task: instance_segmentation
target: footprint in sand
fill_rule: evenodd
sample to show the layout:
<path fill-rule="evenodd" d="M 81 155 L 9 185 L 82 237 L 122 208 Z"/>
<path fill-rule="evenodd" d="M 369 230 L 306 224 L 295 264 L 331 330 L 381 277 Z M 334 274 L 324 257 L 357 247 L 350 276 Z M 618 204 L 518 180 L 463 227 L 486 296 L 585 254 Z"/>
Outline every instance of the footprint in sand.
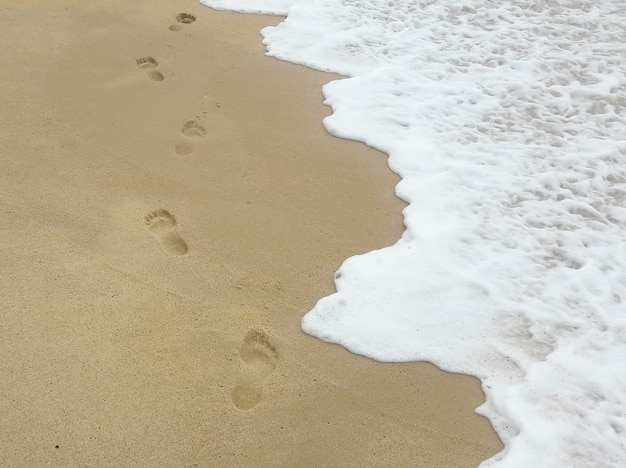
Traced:
<path fill-rule="evenodd" d="M 188 138 L 201 138 L 206 135 L 206 131 L 204 127 L 196 120 L 188 120 L 183 126 L 180 132 L 184 136 Z M 185 156 L 191 154 L 194 148 L 192 143 L 188 141 L 177 144 L 174 149 L 176 153 L 181 156 Z"/>
<path fill-rule="evenodd" d="M 197 120 L 189 120 L 182 126 L 181 132 L 184 136 L 191 137 L 195 137 L 199 138 L 205 136 L 206 132 L 205 128 L 201 126 Z"/>
<path fill-rule="evenodd" d="M 179 256 L 188 253 L 188 246 L 178 233 L 176 226 L 176 220 L 170 213 L 163 209 L 159 209 L 148 214 L 144 219 L 145 223 L 150 231 L 154 234 L 161 243 L 164 250 L 169 254 Z"/>
<path fill-rule="evenodd" d="M 240 358 L 240 376 L 237 384 L 232 393 L 232 401 L 237 408 L 243 410 L 249 410 L 255 407 L 260 401 L 262 397 L 262 384 L 276 368 L 278 355 L 267 334 L 263 330 L 251 329 L 245 338 L 239 352 Z"/>
<path fill-rule="evenodd" d="M 158 66 L 158 62 L 151 56 L 147 55 L 147 56 L 137 59 L 136 62 L 137 67 L 146 71 L 146 76 L 150 79 L 154 81 L 162 81 L 165 77 L 155 68 Z"/>
<path fill-rule="evenodd" d="M 193 15 L 185 13 L 179 13 L 176 17 L 176 22 L 169 26 L 169 31 L 179 31 L 183 29 L 184 25 L 193 23 L 197 19 Z"/>

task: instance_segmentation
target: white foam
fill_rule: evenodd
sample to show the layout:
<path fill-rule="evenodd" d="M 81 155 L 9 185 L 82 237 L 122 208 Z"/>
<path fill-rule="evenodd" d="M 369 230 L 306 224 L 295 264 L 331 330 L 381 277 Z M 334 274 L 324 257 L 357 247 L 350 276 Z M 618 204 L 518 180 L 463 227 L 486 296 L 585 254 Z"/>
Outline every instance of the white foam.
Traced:
<path fill-rule="evenodd" d="M 262 31 L 270 56 L 352 76 L 326 85 L 323 92 L 334 113 L 324 123 L 331 134 L 362 141 L 389 154 L 389 166 L 402 177 L 396 194 L 411 204 L 404 210 L 406 231 L 396 245 L 348 259 L 337 273 L 337 293 L 321 300 L 301 321 L 304 331 L 380 361 L 429 360 L 448 370 L 479 376 L 488 401 L 478 410 L 489 417 L 505 444 L 505 451 L 483 464 L 506 467 L 553 466 L 626 467 L 626 45 L 626 11 L 621 0 L 525 0 L 513 2 L 466 0 L 452 4 L 443 0 L 315 0 L 289 2 L 287 19 L 277 27 Z M 205 0 L 205 5 L 229 7 L 228 0 Z M 253 8 L 261 4 L 278 9 L 273 1 L 258 1 Z"/>
<path fill-rule="evenodd" d="M 286 15 L 290 7 L 299 0 L 200 0 L 200 3 L 212 8 L 220 10 L 228 10 L 251 13 L 277 15 Z M 299 3 L 307 2 L 307 0 L 300 0 Z"/>

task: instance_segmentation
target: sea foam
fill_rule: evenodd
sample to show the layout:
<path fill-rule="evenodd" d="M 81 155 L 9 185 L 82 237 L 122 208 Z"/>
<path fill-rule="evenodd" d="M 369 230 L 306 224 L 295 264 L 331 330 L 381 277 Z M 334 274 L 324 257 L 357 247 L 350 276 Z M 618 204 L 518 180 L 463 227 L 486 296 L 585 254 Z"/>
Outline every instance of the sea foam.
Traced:
<path fill-rule="evenodd" d="M 620 0 L 571 1 L 555 0 L 486 1 L 400 0 L 202 0 L 210 7 L 289 15 L 280 25 L 262 30 L 269 56 L 350 76 L 324 86 L 325 101 L 334 111 L 324 124 L 331 134 L 364 142 L 389 154 L 389 167 L 403 178 L 395 193 L 410 205 L 403 211 L 406 231 L 395 245 L 346 260 L 336 275 L 337 293 L 322 299 L 302 320 L 303 331 L 379 361 L 429 360 L 446 370 L 479 376 L 488 400 L 478 411 L 490 418 L 506 449 L 482 465 L 506 467 L 621 467 L 626 466 L 626 46 L 626 9 Z"/>

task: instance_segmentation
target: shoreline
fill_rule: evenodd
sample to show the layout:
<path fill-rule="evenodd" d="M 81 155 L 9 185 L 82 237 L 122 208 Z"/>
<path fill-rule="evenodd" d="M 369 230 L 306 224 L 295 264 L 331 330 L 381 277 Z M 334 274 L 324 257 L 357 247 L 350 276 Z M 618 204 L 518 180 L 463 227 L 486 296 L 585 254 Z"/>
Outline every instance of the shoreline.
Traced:
<path fill-rule="evenodd" d="M 322 105 L 321 86 L 334 76 L 266 57 L 257 31 L 282 19 L 215 11 L 191 1 L 175 7 L 163 0 L 130 6 L 119 0 L 84 7 L 79 1 L 49 0 L 32 7 L 6 0 L 0 7 L 1 62 L 0 81 L 7 102 L 0 114 L 2 204 L 8 224 L 3 227 L 2 290 L 7 291 L 0 335 L 1 374 L 6 382 L 0 404 L 4 465 L 106 464 L 238 466 L 355 465 L 469 466 L 496 454 L 503 447 L 486 420 L 472 412 L 484 400 L 477 378 L 445 373 L 426 363 L 392 364 L 374 362 L 303 334 L 298 324 L 317 299 L 334 292 L 333 273 L 345 258 L 394 243 L 402 233 L 401 202 L 392 193 L 398 178 L 387 169 L 386 156 L 362 144 L 331 137 L 320 124 L 330 110 Z M 196 17 L 192 22 L 177 22 L 180 12 Z"/>

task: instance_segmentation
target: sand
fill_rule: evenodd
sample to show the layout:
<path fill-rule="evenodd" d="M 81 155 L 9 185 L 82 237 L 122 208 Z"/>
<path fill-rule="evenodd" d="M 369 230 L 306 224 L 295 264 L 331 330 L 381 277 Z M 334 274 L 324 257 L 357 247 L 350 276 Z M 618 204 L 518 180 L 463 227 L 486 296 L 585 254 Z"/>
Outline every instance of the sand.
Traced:
<path fill-rule="evenodd" d="M 0 0 L 0 294 L 0 466 L 474 466 L 502 448 L 488 421 L 472 412 L 484 399 L 477 379 L 445 373 L 426 363 L 388 364 L 374 362 L 303 334 L 298 322 L 319 298 L 334 292 L 333 274 L 345 258 L 393 243 L 402 233 L 401 203 L 392 192 L 398 180 L 387 168 L 385 156 L 361 144 L 328 136 L 320 123 L 330 110 L 322 104 L 321 85 L 337 77 L 265 57 L 258 30 L 281 19 L 213 11 L 193 1 L 142 1 Z"/>

